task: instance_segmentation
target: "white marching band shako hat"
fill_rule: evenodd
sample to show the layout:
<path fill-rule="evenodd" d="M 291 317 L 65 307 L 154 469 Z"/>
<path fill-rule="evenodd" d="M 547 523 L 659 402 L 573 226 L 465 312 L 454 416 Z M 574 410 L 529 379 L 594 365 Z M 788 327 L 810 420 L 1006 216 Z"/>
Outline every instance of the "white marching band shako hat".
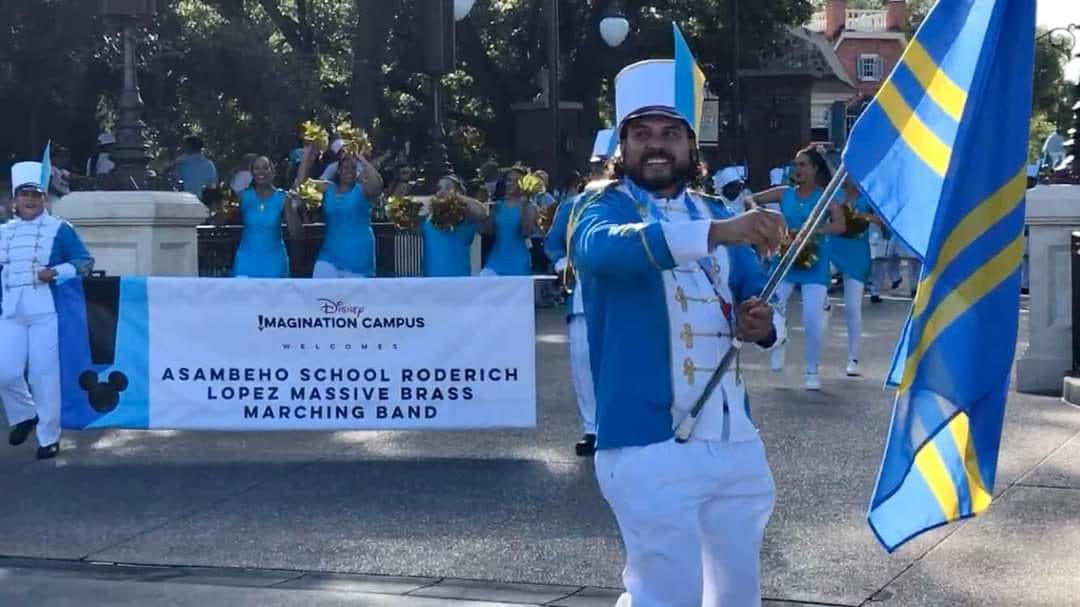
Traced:
<path fill-rule="evenodd" d="M 20 162 L 15 164 L 11 168 L 11 193 L 13 197 L 19 188 L 31 188 L 44 193 L 46 190 L 43 180 L 43 165 L 39 162 Z"/>
<path fill-rule="evenodd" d="M 614 129 L 603 129 L 596 132 L 592 154 L 590 161 L 595 162 L 611 158 L 614 154 L 618 139 Z"/>
<path fill-rule="evenodd" d="M 782 168 L 775 168 L 769 171 L 769 176 L 770 186 L 778 186 L 783 184 L 785 176 L 785 170 Z"/>
<path fill-rule="evenodd" d="M 722 188 L 727 185 L 734 182 L 745 181 L 746 173 L 745 167 L 733 166 L 729 166 L 719 170 L 714 178 L 714 183 L 718 188 Z"/>
<path fill-rule="evenodd" d="M 647 60 L 632 64 L 621 70 L 615 78 L 616 125 L 619 130 L 628 119 L 648 115 L 659 115 L 686 121 L 675 109 L 676 72 L 674 60 Z"/>

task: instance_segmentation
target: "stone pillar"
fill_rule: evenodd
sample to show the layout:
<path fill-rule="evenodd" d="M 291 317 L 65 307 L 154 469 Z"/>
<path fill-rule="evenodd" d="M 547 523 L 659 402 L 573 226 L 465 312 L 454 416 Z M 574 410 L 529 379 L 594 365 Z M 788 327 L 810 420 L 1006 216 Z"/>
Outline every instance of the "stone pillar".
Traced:
<path fill-rule="evenodd" d="M 208 217 L 208 209 L 193 195 L 188 193 L 157 191 L 96 191 L 72 193 L 60 199 L 51 210 L 53 214 L 72 223 L 95 259 L 95 270 L 103 271 L 110 276 L 198 276 L 198 237 L 196 227 Z"/>
<path fill-rule="evenodd" d="M 1071 275 L 1070 234 L 1080 228 L 1080 186 L 1062 185 L 1041 185 L 1027 192 L 1026 223 L 1029 229 L 1028 254 L 1030 285 L 1029 344 L 1017 362 L 1017 390 L 1021 392 L 1060 395 L 1062 390 L 1062 380 L 1072 366 Z"/>

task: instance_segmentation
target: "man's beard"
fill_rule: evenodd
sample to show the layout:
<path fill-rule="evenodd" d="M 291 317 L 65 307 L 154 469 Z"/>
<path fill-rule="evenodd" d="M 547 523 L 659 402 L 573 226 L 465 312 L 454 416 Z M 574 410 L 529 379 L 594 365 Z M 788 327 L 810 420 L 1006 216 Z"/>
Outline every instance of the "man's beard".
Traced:
<path fill-rule="evenodd" d="M 626 175 L 633 181 L 647 190 L 653 192 L 666 189 L 672 186 L 684 186 L 694 179 L 695 173 L 692 163 L 688 161 L 680 164 L 672 157 L 662 152 L 656 152 L 642 156 L 638 163 L 634 165 L 627 165 L 624 170 Z M 650 178 L 645 177 L 644 172 L 649 159 L 659 157 L 666 159 L 671 167 L 670 174 L 666 176 Z"/>

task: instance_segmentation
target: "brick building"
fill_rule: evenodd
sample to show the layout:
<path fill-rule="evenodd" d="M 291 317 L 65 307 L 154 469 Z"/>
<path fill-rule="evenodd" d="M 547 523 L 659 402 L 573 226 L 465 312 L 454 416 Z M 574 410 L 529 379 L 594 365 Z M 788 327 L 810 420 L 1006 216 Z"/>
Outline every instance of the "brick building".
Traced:
<path fill-rule="evenodd" d="M 812 128 L 817 129 L 827 128 L 831 117 L 831 109 L 836 101 L 844 101 L 847 107 L 846 123 L 848 130 L 867 101 L 872 98 L 900 59 L 908 42 L 906 32 L 908 14 L 906 0 L 882 0 L 883 7 L 878 10 L 848 10 L 847 0 L 827 0 L 823 11 L 814 14 L 806 26 L 809 31 L 822 34 L 831 46 L 846 74 L 855 87 L 855 95 L 848 99 L 839 99 L 836 95 L 820 94 L 813 98 Z"/>

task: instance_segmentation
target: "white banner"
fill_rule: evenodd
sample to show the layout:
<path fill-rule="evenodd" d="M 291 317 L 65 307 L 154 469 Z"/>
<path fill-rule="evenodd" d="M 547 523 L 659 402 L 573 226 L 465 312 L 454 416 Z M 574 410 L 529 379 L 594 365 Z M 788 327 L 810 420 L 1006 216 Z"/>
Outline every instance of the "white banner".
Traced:
<path fill-rule="evenodd" d="M 106 322 L 108 302 L 95 301 L 103 287 L 83 280 L 58 299 L 61 303 L 65 427 L 115 427 L 199 430 L 293 430 L 522 428 L 536 426 L 534 286 L 531 278 L 300 280 L 128 278 L 119 280 L 115 330 Z M 113 361 L 89 360 L 102 357 L 102 332 L 113 334 Z M 71 343 L 87 336 L 96 350 Z M 80 299 L 85 313 L 80 326 L 77 311 Z"/>

